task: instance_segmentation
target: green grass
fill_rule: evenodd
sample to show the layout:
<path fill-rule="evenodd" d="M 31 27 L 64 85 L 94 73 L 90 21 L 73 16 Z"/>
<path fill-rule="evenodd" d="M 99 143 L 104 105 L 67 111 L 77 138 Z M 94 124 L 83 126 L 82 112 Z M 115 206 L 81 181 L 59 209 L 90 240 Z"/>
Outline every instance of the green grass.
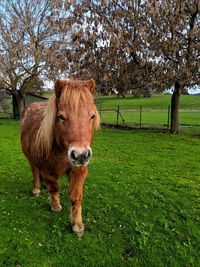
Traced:
<path fill-rule="evenodd" d="M 133 97 L 129 96 L 125 98 L 119 98 L 111 96 L 101 97 L 98 99 L 97 104 L 100 110 L 101 108 L 101 121 L 104 123 L 117 124 L 117 107 L 120 106 L 120 112 L 121 116 L 118 121 L 119 124 L 123 124 L 122 117 L 125 125 L 136 126 L 140 125 L 140 107 L 142 107 L 141 122 L 141 127 L 151 127 L 168 128 L 168 116 L 170 119 L 170 114 L 168 111 L 171 99 L 171 95 L 165 95 L 161 94 L 159 95 L 154 95 L 150 98 L 137 97 Z M 182 131 L 199 132 L 200 122 L 200 96 L 182 95 L 180 101 L 180 123 Z M 186 129 L 182 127 L 186 126 L 193 127 L 190 129 Z"/>
<path fill-rule="evenodd" d="M 143 108 L 160 109 L 167 109 L 171 102 L 171 95 L 160 94 L 158 95 L 152 95 L 154 96 L 148 98 L 127 96 L 126 98 L 118 98 L 113 96 L 109 96 L 99 97 L 97 101 L 98 105 L 102 107 L 102 109 L 109 109 L 113 108 L 116 109 L 119 105 L 122 110 L 125 109 L 138 109 L 141 105 Z M 180 108 L 196 109 L 200 110 L 200 96 L 186 95 L 182 95 L 180 99 Z"/>
<path fill-rule="evenodd" d="M 0 125 L 0 216 L 0 266 L 120 266 L 146 266 L 150 267 L 161 266 L 192 266 L 196 267 L 200 266 L 199 258 L 200 244 L 200 164 L 199 160 L 200 150 L 200 136 L 180 135 L 176 136 L 157 132 L 141 131 L 127 131 L 103 129 L 98 132 L 94 141 L 94 158 L 90 166 L 89 174 L 84 187 L 83 214 L 86 230 L 85 236 L 81 238 L 74 237 L 68 220 L 70 204 L 67 200 L 66 188 L 67 184 L 65 177 L 61 182 L 61 199 L 64 210 L 58 214 L 52 213 L 49 209 L 48 196 L 44 188 L 41 198 L 34 198 L 31 194 L 31 175 L 28 164 L 20 150 L 19 133 L 19 126 L 17 122 L 1 120 Z"/>
<path fill-rule="evenodd" d="M 168 121 L 168 115 L 167 111 L 161 111 L 157 112 L 153 111 L 149 112 L 150 111 L 143 111 L 142 113 L 141 122 L 141 126 L 147 126 L 151 125 L 152 126 L 159 125 L 164 126 L 162 125 L 167 125 Z M 119 116 L 119 118 L 118 122 L 121 126 L 123 123 L 122 119 L 124 119 L 124 121 L 125 125 L 129 125 L 132 126 L 136 125 L 140 126 L 140 110 L 136 111 L 132 111 L 122 110 L 124 111 L 120 111 L 121 116 Z M 110 112 L 102 111 L 101 114 L 101 119 L 102 123 L 107 123 L 116 124 L 117 120 L 117 112 L 115 111 Z"/>

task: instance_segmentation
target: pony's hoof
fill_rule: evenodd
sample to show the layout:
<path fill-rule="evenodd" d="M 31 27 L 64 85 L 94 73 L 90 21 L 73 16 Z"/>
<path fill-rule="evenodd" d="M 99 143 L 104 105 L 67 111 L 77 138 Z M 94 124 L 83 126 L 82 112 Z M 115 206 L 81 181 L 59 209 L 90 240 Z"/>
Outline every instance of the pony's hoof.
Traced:
<path fill-rule="evenodd" d="M 32 196 L 38 197 L 42 194 L 41 193 L 40 189 L 33 189 L 32 194 L 34 195 Z"/>
<path fill-rule="evenodd" d="M 61 205 L 56 203 L 57 204 L 52 204 L 51 202 L 51 210 L 54 212 L 61 212 L 62 208 L 62 206 Z"/>
<path fill-rule="evenodd" d="M 82 224 L 75 224 L 72 229 L 74 233 L 77 237 L 82 237 L 84 234 L 84 225 Z"/>

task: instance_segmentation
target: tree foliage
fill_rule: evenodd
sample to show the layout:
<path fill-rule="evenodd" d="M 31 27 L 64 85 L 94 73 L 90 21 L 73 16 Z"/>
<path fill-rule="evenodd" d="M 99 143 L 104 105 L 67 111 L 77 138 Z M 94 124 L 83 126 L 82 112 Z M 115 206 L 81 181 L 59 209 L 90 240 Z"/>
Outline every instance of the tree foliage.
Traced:
<path fill-rule="evenodd" d="M 83 5 L 78 5 L 78 1 L 74 1 L 72 16 L 77 18 L 75 30 L 73 34 L 75 43 L 78 43 L 74 61 L 75 72 L 78 76 L 85 75 L 96 76 L 102 91 L 109 89 L 113 87 L 123 94 L 128 91 L 135 92 L 142 92 L 147 95 L 154 91 L 162 91 L 173 86 L 174 92 L 172 97 L 171 110 L 171 132 L 176 133 L 179 131 L 179 122 L 178 118 L 179 102 L 181 92 L 185 92 L 187 88 L 200 84 L 200 48 L 199 44 L 200 28 L 200 5 L 198 0 L 181 1 L 177 0 L 171 1 L 158 1 L 154 0 L 144 1 L 139 0 L 131 1 L 106 1 L 103 0 L 99 1 L 86 1 Z"/>
<path fill-rule="evenodd" d="M 197 0 L 183 1 L 142 1 L 138 0 L 132 1 L 85 1 L 80 6 L 79 1 L 74 1 L 71 7 L 71 23 L 74 28 L 73 35 L 73 41 L 75 51 L 73 59 L 73 72 L 78 76 L 96 76 L 103 87 L 116 87 L 120 90 L 137 90 L 139 89 L 152 91 L 156 89 L 161 91 L 173 85 L 177 79 L 182 82 L 182 88 L 192 86 L 199 83 L 199 43 L 200 29 L 199 3 Z M 75 22 L 72 18 L 76 17 Z"/>

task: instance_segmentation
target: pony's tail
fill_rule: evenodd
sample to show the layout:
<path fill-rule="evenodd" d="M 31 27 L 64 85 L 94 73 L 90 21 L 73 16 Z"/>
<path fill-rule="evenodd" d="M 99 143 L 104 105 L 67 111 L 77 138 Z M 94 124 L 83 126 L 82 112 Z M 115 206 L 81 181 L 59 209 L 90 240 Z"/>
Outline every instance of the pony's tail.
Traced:
<path fill-rule="evenodd" d="M 56 97 L 54 93 L 49 99 L 47 106 L 44 112 L 44 116 L 41 123 L 40 127 L 37 133 L 35 143 L 38 153 L 39 154 L 44 156 L 48 156 L 50 154 L 52 147 L 54 136 L 54 129 L 56 113 Z"/>

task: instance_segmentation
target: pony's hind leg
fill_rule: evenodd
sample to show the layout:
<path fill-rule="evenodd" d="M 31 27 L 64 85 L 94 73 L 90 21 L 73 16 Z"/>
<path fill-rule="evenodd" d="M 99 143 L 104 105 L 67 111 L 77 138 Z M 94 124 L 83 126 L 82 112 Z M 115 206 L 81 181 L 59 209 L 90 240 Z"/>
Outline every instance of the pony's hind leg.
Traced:
<path fill-rule="evenodd" d="M 41 185 L 40 172 L 38 168 L 32 166 L 33 182 L 33 192 L 32 190 L 33 195 L 37 197 L 40 196 L 41 192 Z"/>
<path fill-rule="evenodd" d="M 51 204 L 50 202 L 51 210 L 54 212 L 60 212 L 62 209 L 62 207 L 60 203 L 59 194 L 59 188 L 58 179 L 53 177 L 48 176 L 44 178 L 46 179 L 45 180 L 47 185 L 47 189 L 51 197 Z"/>

